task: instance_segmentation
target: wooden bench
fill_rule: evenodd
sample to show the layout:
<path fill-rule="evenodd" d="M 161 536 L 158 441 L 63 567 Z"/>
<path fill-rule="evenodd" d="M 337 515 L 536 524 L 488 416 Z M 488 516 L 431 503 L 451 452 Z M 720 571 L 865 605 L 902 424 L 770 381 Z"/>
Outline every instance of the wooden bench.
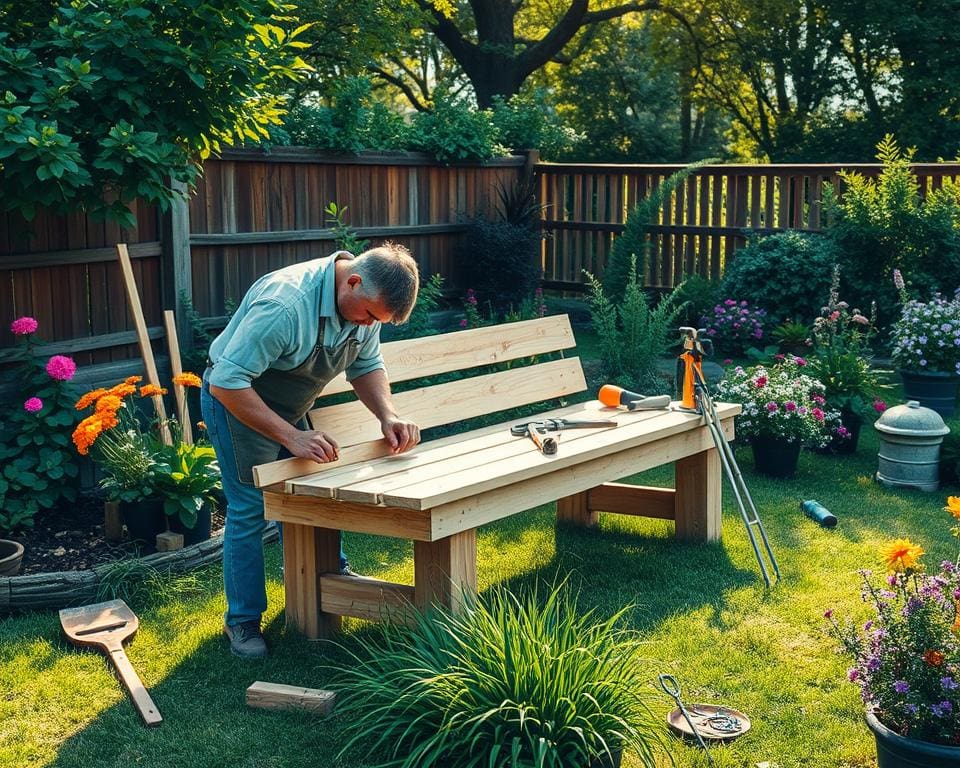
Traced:
<path fill-rule="evenodd" d="M 476 529 L 483 524 L 556 500 L 558 520 L 585 526 L 595 525 L 600 511 L 675 520 L 678 538 L 696 541 L 718 540 L 721 520 L 721 468 L 718 453 L 699 415 L 673 410 L 628 412 L 604 407 L 596 400 L 546 411 L 539 416 L 616 419 L 618 426 L 561 432 L 557 454 L 543 456 L 528 438 L 511 436 L 509 426 L 535 417 L 526 417 L 426 442 L 407 454 L 389 456 L 377 422 L 358 401 L 322 407 L 323 399 L 351 389 L 342 377 L 328 385 L 318 407 L 308 415 L 313 426 L 333 434 L 341 444 L 340 460 L 327 466 L 294 457 L 255 468 L 256 482 L 264 491 L 266 517 L 284 524 L 284 570 L 287 624 L 316 639 L 339 629 L 341 615 L 377 619 L 411 604 L 422 607 L 434 602 L 456 609 L 465 593 L 476 591 Z M 397 411 L 424 429 L 571 395 L 587 388 L 579 357 L 520 363 L 576 346 L 567 316 L 559 316 L 383 344 L 383 355 L 393 384 L 510 362 L 508 369 L 394 393 Z M 339 576 L 339 530 L 395 537 L 414 541 L 414 585 Z M 651 488 L 612 482 L 629 475 L 666 463 L 675 463 L 675 489 Z M 724 433 L 731 438 L 738 405 L 717 404 Z"/>

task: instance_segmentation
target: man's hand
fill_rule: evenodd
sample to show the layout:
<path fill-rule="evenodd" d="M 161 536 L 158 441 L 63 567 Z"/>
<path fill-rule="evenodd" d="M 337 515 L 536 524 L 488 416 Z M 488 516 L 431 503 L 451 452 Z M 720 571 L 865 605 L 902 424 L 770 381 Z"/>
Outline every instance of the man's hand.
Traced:
<path fill-rule="evenodd" d="M 288 439 L 284 441 L 284 445 L 293 456 L 311 459 L 321 463 L 325 463 L 337 460 L 339 456 L 339 446 L 332 436 L 322 431 L 304 430 L 297 430 Z"/>
<path fill-rule="evenodd" d="M 381 421 L 381 426 L 384 436 L 391 448 L 391 453 L 396 454 L 402 453 L 411 449 L 420 442 L 420 431 L 418 426 L 412 422 L 397 418 L 387 418 Z"/>

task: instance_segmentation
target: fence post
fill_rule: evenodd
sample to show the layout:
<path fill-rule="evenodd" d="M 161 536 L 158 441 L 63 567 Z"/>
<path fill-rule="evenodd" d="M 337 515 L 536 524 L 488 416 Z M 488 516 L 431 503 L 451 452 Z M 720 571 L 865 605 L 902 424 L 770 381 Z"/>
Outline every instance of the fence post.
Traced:
<path fill-rule="evenodd" d="M 164 274 L 166 285 L 170 286 L 166 292 L 165 303 L 174 308 L 178 336 L 184 349 L 190 349 L 193 345 L 193 331 L 186 313 L 186 309 L 181 299 L 181 293 L 192 303 L 193 295 L 190 240 L 189 190 L 185 183 L 171 180 L 170 187 L 175 194 L 169 213 L 164 218 L 163 245 Z"/>

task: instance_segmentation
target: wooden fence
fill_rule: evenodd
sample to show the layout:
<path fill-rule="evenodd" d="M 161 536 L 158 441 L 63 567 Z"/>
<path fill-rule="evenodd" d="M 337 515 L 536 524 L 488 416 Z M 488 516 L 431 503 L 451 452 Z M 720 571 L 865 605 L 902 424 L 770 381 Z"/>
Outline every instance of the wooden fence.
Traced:
<path fill-rule="evenodd" d="M 707 165 L 688 177 L 678 190 L 666 198 L 655 226 L 645 276 L 647 285 L 669 289 L 691 275 L 718 278 L 750 233 L 771 233 L 790 229 L 819 231 L 825 222 L 821 205 L 824 184 L 840 185 L 840 170 L 856 171 L 866 176 L 877 176 L 880 164 L 821 164 L 813 165 Z M 627 213 L 667 178 L 684 167 L 676 165 L 539 164 L 541 202 L 545 207 L 544 231 L 548 234 L 542 253 L 546 285 L 580 291 L 585 285 L 583 270 L 601 276 L 615 237 L 623 231 Z M 958 179 L 960 163 L 914 165 L 922 190 L 941 188 L 945 178 Z"/>

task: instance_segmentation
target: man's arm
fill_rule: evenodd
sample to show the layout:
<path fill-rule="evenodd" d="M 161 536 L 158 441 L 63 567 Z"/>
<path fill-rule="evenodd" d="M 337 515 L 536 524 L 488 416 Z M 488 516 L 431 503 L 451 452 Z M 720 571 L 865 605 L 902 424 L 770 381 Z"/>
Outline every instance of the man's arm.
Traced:
<path fill-rule="evenodd" d="M 227 389 L 210 384 L 210 393 L 236 418 L 244 424 L 287 448 L 293 456 L 308 458 L 323 463 L 336 460 L 339 456 L 339 446 L 331 436 L 321 431 L 301 430 L 290 424 L 269 408 L 253 388 Z"/>
<path fill-rule="evenodd" d="M 393 404 L 388 380 L 384 370 L 378 369 L 352 380 L 351 384 L 360 400 L 380 422 L 382 431 L 391 447 L 391 452 L 395 454 L 405 452 L 420 442 L 420 431 L 416 424 L 398 417 Z"/>

